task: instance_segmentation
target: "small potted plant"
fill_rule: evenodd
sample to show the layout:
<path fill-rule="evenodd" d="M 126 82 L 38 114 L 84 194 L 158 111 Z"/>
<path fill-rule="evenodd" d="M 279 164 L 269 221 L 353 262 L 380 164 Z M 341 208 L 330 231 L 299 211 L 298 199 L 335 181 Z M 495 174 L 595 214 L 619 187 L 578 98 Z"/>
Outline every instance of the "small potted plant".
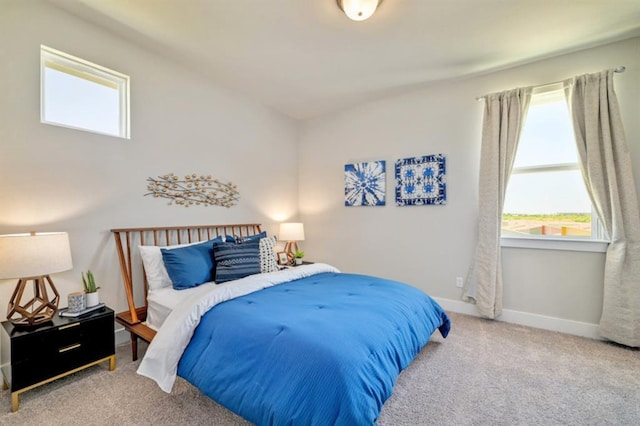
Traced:
<path fill-rule="evenodd" d="M 300 265 L 302 264 L 302 260 L 305 255 L 304 251 L 296 250 L 294 254 L 295 262 L 296 265 Z"/>
<path fill-rule="evenodd" d="M 100 287 L 96 285 L 94 276 L 90 270 L 88 270 L 86 276 L 82 272 L 82 277 L 84 288 L 86 295 L 86 306 L 87 308 L 95 306 L 99 304 L 99 296 L 98 291 Z"/>

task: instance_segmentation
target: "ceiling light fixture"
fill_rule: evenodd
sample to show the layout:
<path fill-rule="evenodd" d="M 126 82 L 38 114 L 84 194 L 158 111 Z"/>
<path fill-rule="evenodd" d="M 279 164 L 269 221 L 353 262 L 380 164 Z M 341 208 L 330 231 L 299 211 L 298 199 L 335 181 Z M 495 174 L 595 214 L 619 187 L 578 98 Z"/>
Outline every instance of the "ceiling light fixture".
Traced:
<path fill-rule="evenodd" d="M 367 19 L 373 15 L 378 7 L 382 2 L 382 0 L 337 0 L 338 5 L 349 18 L 355 21 L 362 21 Z"/>

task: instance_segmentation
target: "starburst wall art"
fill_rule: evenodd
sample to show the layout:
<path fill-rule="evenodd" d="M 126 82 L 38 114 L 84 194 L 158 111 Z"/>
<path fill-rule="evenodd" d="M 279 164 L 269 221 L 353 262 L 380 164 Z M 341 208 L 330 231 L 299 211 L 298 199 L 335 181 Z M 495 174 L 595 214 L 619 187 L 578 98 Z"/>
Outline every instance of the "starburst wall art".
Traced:
<path fill-rule="evenodd" d="M 345 206 L 384 206 L 386 198 L 386 161 L 374 161 L 368 162 L 349 164 L 345 165 Z"/>
<path fill-rule="evenodd" d="M 413 157 L 397 160 L 395 164 L 396 194 L 396 204 L 399 206 L 422 205 L 439 205 L 446 204 L 446 165 L 445 156 L 441 154 L 436 154 L 419 157 Z"/>

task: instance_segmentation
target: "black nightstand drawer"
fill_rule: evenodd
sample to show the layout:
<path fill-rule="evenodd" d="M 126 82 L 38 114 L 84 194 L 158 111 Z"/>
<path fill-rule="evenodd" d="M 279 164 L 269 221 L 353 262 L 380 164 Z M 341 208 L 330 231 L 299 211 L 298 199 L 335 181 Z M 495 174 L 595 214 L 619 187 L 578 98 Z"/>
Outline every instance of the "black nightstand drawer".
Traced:
<path fill-rule="evenodd" d="M 8 349 L 3 347 L 3 366 L 10 362 L 10 370 L 7 378 L 10 383 L 12 393 L 17 391 L 84 366 L 115 354 L 114 329 L 114 312 L 107 307 L 81 318 L 54 318 L 50 324 L 33 329 L 17 328 L 7 321 L 3 322 L 4 343 L 10 344 L 10 360 L 4 359 Z"/>
<path fill-rule="evenodd" d="M 12 359 L 21 362 L 27 362 L 32 361 L 37 362 L 55 357 L 61 349 L 78 344 L 81 344 L 84 348 L 96 341 L 105 341 L 103 337 L 113 333 L 113 319 L 108 316 L 101 316 L 103 317 L 92 318 L 85 321 L 77 321 L 55 327 L 40 333 L 35 333 L 30 336 L 23 336 L 19 338 L 14 338 L 11 343 Z"/>

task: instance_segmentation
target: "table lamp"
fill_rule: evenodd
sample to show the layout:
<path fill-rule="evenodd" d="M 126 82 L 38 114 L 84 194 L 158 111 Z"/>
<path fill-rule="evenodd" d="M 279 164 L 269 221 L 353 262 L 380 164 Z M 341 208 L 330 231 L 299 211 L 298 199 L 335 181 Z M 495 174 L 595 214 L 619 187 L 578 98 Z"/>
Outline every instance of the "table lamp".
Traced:
<path fill-rule="evenodd" d="M 15 325 L 22 326 L 35 326 L 51 320 L 57 311 L 59 300 L 59 294 L 49 275 L 73 268 L 68 235 L 64 232 L 48 233 L 32 233 L 26 234 L 0 235 L 0 279 L 19 279 L 9 303 L 7 313 L 7 319 Z M 31 300 L 23 301 L 23 296 L 28 299 L 29 295 L 24 294 L 29 281 L 33 281 L 33 294 Z"/>
<path fill-rule="evenodd" d="M 285 248 L 284 250 L 289 260 L 289 263 L 293 263 L 294 257 L 294 252 L 298 250 L 297 241 L 305 241 L 304 227 L 302 223 L 281 223 L 280 226 L 279 239 L 286 242 Z"/>

